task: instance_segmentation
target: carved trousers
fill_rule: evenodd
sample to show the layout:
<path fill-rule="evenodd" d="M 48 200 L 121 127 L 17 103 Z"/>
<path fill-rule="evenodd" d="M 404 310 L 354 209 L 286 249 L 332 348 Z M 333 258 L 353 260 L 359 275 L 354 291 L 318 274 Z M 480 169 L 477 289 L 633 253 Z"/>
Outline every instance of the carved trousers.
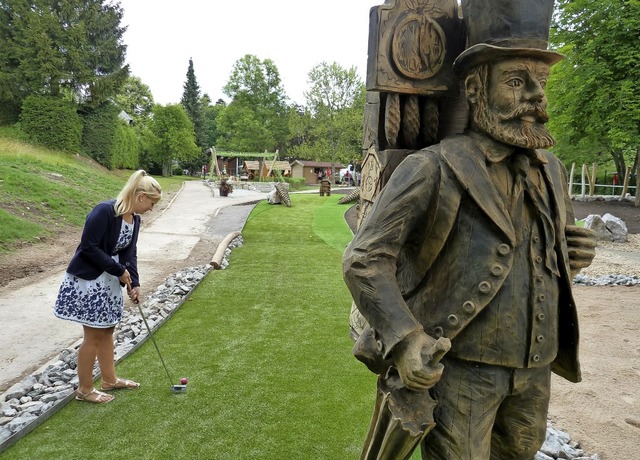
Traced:
<path fill-rule="evenodd" d="M 550 366 L 534 369 L 515 369 L 444 358 L 442 362 L 445 368 L 442 378 L 431 391 L 438 402 L 433 415 L 437 424 L 422 443 L 422 459 L 434 460 L 532 460 L 544 441 L 546 433 L 548 407 L 550 394 Z"/>

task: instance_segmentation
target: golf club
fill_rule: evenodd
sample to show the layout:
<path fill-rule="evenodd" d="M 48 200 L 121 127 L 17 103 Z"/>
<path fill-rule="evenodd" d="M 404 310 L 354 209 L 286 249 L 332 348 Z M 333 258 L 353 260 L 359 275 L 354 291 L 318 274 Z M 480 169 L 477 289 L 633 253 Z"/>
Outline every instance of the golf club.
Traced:
<path fill-rule="evenodd" d="M 173 384 L 173 380 L 172 380 L 167 367 L 156 342 L 140 304 L 138 300 L 134 302 L 138 307 L 138 309 L 141 315 L 147 330 L 150 338 L 157 352 L 171 385 L 170 390 L 175 393 L 183 393 L 187 391 L 187 387 L 186 384 Z"/>

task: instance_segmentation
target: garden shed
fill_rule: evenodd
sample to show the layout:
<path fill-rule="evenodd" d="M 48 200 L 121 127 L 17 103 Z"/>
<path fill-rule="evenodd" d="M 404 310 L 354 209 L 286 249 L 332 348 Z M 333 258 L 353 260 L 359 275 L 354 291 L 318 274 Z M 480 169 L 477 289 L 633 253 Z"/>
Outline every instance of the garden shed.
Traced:
<path fill-rule="evenodd" d="M 295 160 L 291 166 L 291 176 L 294 178 L 305 178 L 305 184 L 310 185 L 319 184 L 318 173 L 323 174 L 323 177 L 330 177 L 331 162 L 322 162 L 303 160 Z M 340 163 L 333 163 L 335 173 L 345 166 Z"/>

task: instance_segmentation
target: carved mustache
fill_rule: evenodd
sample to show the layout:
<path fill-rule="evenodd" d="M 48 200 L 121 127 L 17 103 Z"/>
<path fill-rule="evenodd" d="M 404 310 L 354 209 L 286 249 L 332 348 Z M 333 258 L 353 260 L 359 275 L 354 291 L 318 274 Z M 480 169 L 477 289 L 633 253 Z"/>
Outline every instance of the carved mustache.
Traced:
<path fill-rule="evenodd" d="M 531 121 L 536 121 L 544 124 L 550 119 L 545 109 L 538 105 L 521 105 L 521 106 L 505 114 L 498 114 L 498 118 L 501 122 L 517 120 L 523 120 L 527 118 L 531 119 Z"/>

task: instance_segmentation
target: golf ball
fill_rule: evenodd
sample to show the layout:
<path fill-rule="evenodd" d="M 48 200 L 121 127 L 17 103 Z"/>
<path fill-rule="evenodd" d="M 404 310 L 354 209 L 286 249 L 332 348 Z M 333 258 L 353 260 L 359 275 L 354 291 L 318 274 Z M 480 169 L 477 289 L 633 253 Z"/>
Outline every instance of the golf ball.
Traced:
<path fill-rule="evenodd" d="M 189 380 L 185 377 L 184 376 L 181 380 L 181 384 L 184 385 L 186 385 L 188 381 Z"/>

